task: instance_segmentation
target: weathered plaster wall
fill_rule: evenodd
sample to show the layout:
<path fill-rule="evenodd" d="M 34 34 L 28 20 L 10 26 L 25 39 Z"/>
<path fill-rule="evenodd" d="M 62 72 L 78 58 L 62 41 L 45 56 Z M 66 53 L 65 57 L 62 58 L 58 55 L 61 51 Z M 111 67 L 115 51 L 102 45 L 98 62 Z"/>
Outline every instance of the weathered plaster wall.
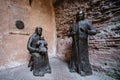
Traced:
<path fill-rule="evenodd" d="M 27 43 L 28 39 L 33 33 L 35 29 L 36 26 L 41 26 L 43 29 L 43 35 L 48 43 L 48 53 L 51 54 L 55 54 L 55 47 L 56 49 L 55 38 L 56 40 L 55 33 L 56 29 L 55 28 L 55 19 L 54 12 L 52 4 L 50 0 L 32 0 L 32 4 L 30 6 L 29 0 L 0 0 L 0 69 L 2 69 L 14 67 L 25 63 L 28 62 L 29 56 L 30 56 L 26 47 L 27 47 Z M 25 26 L 26 27 L 22 30 L 17 29 L 15 25 L 16 20 L 21 20 L 24 22 Z M 12 33 L 14 34 L 11 34 Z"/>

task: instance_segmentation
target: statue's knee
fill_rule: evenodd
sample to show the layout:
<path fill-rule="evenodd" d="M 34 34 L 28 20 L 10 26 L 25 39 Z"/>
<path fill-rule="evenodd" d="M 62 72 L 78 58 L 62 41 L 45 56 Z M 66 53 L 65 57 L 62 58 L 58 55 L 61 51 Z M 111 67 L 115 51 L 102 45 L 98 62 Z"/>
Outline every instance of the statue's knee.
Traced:
<path fill-rule="evenodd" d="M 34 57 L 38 57 L 36 58 L 40 57 L 39 53 L 32 53 L 33 58 Z"/>

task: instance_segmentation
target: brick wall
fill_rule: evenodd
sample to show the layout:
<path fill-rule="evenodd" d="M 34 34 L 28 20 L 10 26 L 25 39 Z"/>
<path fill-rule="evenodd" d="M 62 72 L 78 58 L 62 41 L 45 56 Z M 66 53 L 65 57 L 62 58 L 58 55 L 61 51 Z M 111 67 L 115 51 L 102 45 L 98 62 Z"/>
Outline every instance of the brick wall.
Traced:
<path fill-rule="evenodd" d="M 93 36 L 89 36 L 89 48 L 90 62 L 93 68 L 93 70 L 95 70 L 108 73 L 110 75 L 118 78 L 120 74 L 120 52 L 120 15 L 119 17 L 120 11 L 120 6 L 118 5 L 120 2 L 120 0 L 115 0 L 117 1 L 111 0 L 90 0 L 92 1 L 82 0 L 63 0 L 59 2 L 59 5 L 56 1 L 56 3 L 54 3 L 56 17 L 57 35 L 57 53 L 58 57 L 65 60 L 69 60 L 69 59 L 71 52 L 71 45 L 72 39 L 67 37 L 66 35 L 67 31 L 72 23 L 75 21 L 75 16 L 77 11 L 81 9 L 85 11 L 86 18 L 92 21 L 93 25 L 97 30 L 97 35 Z"/>

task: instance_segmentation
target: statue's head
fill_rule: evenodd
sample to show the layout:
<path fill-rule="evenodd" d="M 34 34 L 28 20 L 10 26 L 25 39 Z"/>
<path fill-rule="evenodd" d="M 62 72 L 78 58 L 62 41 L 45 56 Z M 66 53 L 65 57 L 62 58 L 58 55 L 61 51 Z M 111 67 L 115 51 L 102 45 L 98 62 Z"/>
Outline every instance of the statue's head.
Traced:
<path fill-rule="evenodd" d="M 36 27 L 35 32 L 36 33 L 41 36 L 42 34 L 42 28 L 40 27 Z"/>
<path fill-rule="evenodd" d="M 81 20 L 84 20 L 84 12 L 80 10 L 81 11 L 77 12 L 76 19 L 77 22 Z"/>
<path fill-rule="evenodd" d="M 44 37 L 42 35 L 41 40 L 44 40 Z"/>

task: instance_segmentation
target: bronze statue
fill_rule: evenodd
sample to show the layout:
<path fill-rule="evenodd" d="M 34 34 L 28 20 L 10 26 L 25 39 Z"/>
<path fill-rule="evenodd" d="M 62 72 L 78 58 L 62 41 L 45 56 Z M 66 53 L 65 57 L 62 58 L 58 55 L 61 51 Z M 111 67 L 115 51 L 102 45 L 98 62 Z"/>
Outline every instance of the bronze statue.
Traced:
<path fill-rule="evenodd" d="M 72 45 L 72 52 L 70 60 L 69 65 L 70 72 L 77 72 L 82 76 L 91 75 L 92 73 L 91 66 L 89 62 L 89 58 L 88 47 L 88 35 L 94 35 L 96 34 L 96 30 L 91 24 L 88 20 L 84 19 L 84 13 L 83 11 L 79 11 L 76 16 L 76 21 L 69 29 L 68 33 L 68 37 L 72 37 L 73 40 Z"/>
<path fill-rule="evenodd" d="M 42 28 L 41 27 L 37 27 L 34 34 L 30 37 L 27 45 L 27 50 L 28 48 L 30 55 L 31 53 L 31 58 L 29 62 L 28 67 L 31 67 L 31 72 L 33 69 L 33 75 L 36 76 L 44 76 L 45 73 L 51 73 L 51 68 L 49 62 L 47 51 L 48 47 L 47 49 L 47 44 L 45 40 L 44 41 L 44 37 L 42 37 Z"/>

